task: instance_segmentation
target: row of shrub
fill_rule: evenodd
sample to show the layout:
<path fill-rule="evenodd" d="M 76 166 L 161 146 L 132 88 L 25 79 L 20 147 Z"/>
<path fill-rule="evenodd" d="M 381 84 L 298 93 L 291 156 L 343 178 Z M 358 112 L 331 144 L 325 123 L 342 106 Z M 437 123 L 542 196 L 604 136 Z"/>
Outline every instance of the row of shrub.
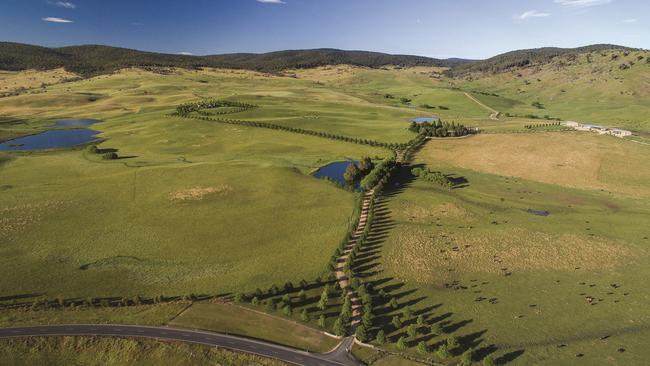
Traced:
<path fill-rule="evenodd" d="M 561 122 L 557 121 L 559 122 L 547 123 L 530 124 L 523 126 L 527 129 L 531 129 L 545 127 L 560 126 L 561 124 Z"/>
<path fill-rule="evenodd" d="M 388 143 L 371 140 L 352 137 L 342 135 L 338 135 L 330 133 L 280 125 L 267 122 L 255 121 L 247 121 L 234 119 L 218 118 L 212 118 L 205 116 L 183 115 L 177 114 L 183 117 L 228 124 L 271 129 L 303 134 L 313 136 L 348 142 L 376 147 L 381 147 L 391 149 L 397 149 L 404 148 L 408 145 L 405 143 Z"/>
<path fill-rule="evenodd" d="M 561 121 L 561 119 L 560 118 L 552 117 L 549 115 L 540 116 L 532 114 L 528 114 L 522 115 L 506 112 L 505 115 L 507 117 L 517 117 L 531 119 L 539 119 L 552 120 Z"/>
<path fill-rule="evenodd" d="M 144 297 L 140 296 L 126 297 L 98 298 L 93 297 L 79 298 L 66 298 L 60 294 L 53 299 L 43 296 L 35 298 L 30 301 L 24 301 L 20 302 L 16 300 L 11 301 L 7 303 L 0 304 L 0 309 L 19 309 L 36 311 L 37 310 L 64 309 L 72 309 L 84 307 L 117 307 L 147 305 L 172 302 L 175 301 L 193 301 L 210 299 L 213 296 L 203 295 L 188 294 L 180 296 L 166 296 L 162 295 L 153 297 Z"/>
<path fill-rule="evenodd" d="M 230 101 L 215 99 L 209 99 L 201 101 L 186 103 L 180 105 L 176 107 L 176 112 L 182 116 L 186 116 L 193 112 L 199 112 L 204 109 L 210 109 L 222 107 L 234 107 L 239 109 L 232 111 L 226 111 L 215 113 L 218 114 L 223 114 L 234 113 L 239 112 L 258 107 L 257 105 L 249 104 L 241 102 L 234 101 Z"/>

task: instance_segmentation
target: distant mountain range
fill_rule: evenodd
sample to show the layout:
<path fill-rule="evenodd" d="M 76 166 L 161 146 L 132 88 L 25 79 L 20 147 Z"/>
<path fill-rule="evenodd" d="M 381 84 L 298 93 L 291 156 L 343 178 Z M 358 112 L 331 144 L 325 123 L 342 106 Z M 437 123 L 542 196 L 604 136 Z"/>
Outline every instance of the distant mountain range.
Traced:
<path fill-rule="evenodd" d="M 468 60 L 455 58 L 449 59 L 438 59 L 420 56 L 404 55 L 395 55 L 364 51 L 351 51 L 332 49 L 290 50 L 258 54 L 250 53 L 243 53 L 203 56 L 155 53 L 101 45 L 87 45 L 52 48 L 9 42 L 0 42 L 0 70 L 50 69 L 62 67 L 69 71 L 85 76 L 106 74 L 125 67 L 175 67 L 188 68 L 211 67 L 254 70 L 264 72 L 277 72 L 285 69 L 306 68 L 328 65 L 347 64 L 374 68 L 392 65 L 407 67 L 414 66 L 434 66 L 450 68 L 450 73 L 456 75 L 471 72 L 497 72 L 514 67 L 520 67 L 536 63 L 545 62 L 557 56 L 573 53 L 589 52 L 606 49 L 625 49 L 625 47 L 613 45 L 596 45 L 571 49 L 545 48 L 509 52 L 483 61 Z"/>
<path fill-rule="evenodd" d="M 245 53 L 202 56 L 155 53 L 115 47 L 96 45 L 89 45 L 51 48 L 8 42 L 0 42 L 0 70 L 49 69 L 63 67 L 69 71 L 88 76 L 108 73 L 125 67 L 146 66 L 179 67 L 186 68 L 209 67 L 244 69 L 266 72 L 274 72 L 294 68 L 307 68 L 327 65 L 344 64 L 369 67 L 379 67 L 391 65 L 407 66 L 430 66 L 453 67 L 468 61 L 457 59 L 443 60 L 419 56 L 401 55 L 391 55 L 382 53 L 362 51 L 348 51 L 333 49 L 291 50 L 259 54 Z"/>

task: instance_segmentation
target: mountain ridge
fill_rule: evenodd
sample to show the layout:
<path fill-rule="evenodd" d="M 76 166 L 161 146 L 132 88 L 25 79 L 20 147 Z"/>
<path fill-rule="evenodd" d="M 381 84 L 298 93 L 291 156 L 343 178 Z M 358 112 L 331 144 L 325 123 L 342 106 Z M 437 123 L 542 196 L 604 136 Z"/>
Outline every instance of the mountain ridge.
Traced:
<path fill-rule="evenodd" d="M 544 47 L 540 48 L 510 51 L 484 60 L 472 60 L 457 58 L 440 59 L 423 56 L 384 53 L 358 50 L 343 50 L 331 48 L 301 49 L 276 51 L 264 53 L 234 53 L 202 56 L 161 53 L 102 45 L 83 45 L 52 48 L 12 42 L 0 42 L 0 69 L 14 71 L 29 69 L 51 69 L 61 67 L 86 77 L 110 73 L 119 69 L 129 67 L 178 67 L 190 69 L 204 67 L 243 69 L 275 73 L 286 69 L 307 68 L 330 65 L 347 64 L 375 68 L 393 65 L 406 67 L 415 66 L 433 66 L 449 68 L 448 76 L 461 76 L 473 72 L 492 73 L 549 61 L 558 56 L 613 49 L 633 50 L 633 48 L 608 44 L 599 44 L 573 48 Z"/>

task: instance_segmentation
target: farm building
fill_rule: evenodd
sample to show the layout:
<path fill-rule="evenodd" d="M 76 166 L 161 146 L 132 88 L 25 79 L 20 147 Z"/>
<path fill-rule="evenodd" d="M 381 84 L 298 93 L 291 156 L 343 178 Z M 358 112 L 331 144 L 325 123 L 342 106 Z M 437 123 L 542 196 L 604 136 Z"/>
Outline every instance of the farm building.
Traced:
<path fill-rule="evenodd" d="M 601 134 L 606 134 L 614 136 L 621 138 L 632 135 L 631 131 L 614 128 L 605 127 L 593 124 L 585 124 L 573 121 L 563 122 L 565 126 L 573 128 L 579 131 L 587 131 L 596 133 Z"/>

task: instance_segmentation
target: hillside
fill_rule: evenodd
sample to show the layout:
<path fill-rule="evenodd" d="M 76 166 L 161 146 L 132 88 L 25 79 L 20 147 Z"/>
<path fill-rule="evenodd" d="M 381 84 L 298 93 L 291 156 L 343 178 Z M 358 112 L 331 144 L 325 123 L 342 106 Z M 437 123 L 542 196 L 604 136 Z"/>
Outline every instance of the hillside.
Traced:
<path fill-rule="evenodd" d="M 550 63 L 555 58 L 562 56 L 570 58 L 574 58 L 582 54 L 593 52 L 615 49 L 620 50 L 631 50 L 633 49 L 617 45 L 603 44 L 598 44 L 575 48 L 563 48 L 549 47 L 533 49 L 519 50 L 513 51 L 498 55 L 488 59 L 472 63 L 458 65 L 449 71 L 449 75 L 454 76 L 462 76 L 475 73 L 497 73 L 519 68 L 542 65 Z"/>
<path fill-rule="evenodd" d="M 587 121 L 602 124 L 607 126 L 627 128 L 637 132 L 650 133 L 650 127 L 650 59 L 650 52 L 641 50 L 609 49 L 576 54 L 567 54 L 555 57 L 545 63 L 516 68 L 496 73 L 474 73 L 459 77 L 454 81 L 457 86 L 470 92 L 484 103 L 504 114 L 524 116 L 533 115 L 542 117 L 546 115 L 567 120 Z"/>
<path fill-rule="evenodd" d="M 245 69 L 266 72 L 275 72 L 285 69 L 307 68 L 327 65 L 346 64 L 375 68 L 388 65 L 411 66 L 433 66 L 450 67 L 460 65 L 468 61 L 458 59 L 442 60 L 419 56 L 395 55 L 364 51 L 349 51 L 333 49 L 292 50 L 259 54 L 245 53 L 202 56 L 177 55 L 148 52 L 115 47 L 96 45 L 73 46 L 58 48 L 51 48 L 7 42 L 0 42 L 0 70 L 50 69 L 63 67 L 68 71 L 87 76 L 109 73 L 121 68 L 136 66 L 154 66 L 187 68 L 210 67 Z"/>

